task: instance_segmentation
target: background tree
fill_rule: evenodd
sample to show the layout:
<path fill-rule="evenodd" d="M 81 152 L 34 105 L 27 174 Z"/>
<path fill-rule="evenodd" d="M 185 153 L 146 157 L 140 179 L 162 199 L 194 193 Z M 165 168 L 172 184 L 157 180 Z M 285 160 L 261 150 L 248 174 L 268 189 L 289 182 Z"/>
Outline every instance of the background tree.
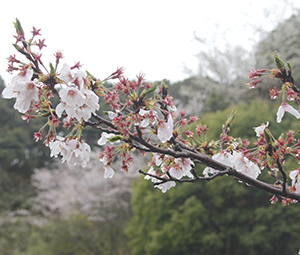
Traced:
<path fill-rule="evenodd" d="M 186 109 L 188 114 L 199 116 L 205 112 L 211 112 L 220 109 L 224 109 L 226 106 L 236 104 L 244 100 L 251 101 L 253 97 L 259 97 L 267 101 L 269 94 L 269 90 L 276 83 L 270 80 L 264 82 L 263 86 L 259 86 L 256 90 L 249 91 L 245 85 L 247 81 L 246 75 L 251 67 L 264 68 L 274 66 L 273 52 L 277 51 L 283 60 L 292 63 L 295 84 L 298 84 L 300 80 L 299 70 L 300 70 L 299 64 L 300 44 L 298 26 L 299 28 L 300 18 L 299 10 L 295 9 L 292 3 L 286 1 L 284 9 L 276 10 L 271 6 L 265 10 L 265 23 L 277 24 L 274 29 L 269 32 L 265 30 L 261 27 L 261 20 L 258 25 L 254 21 L 246 25 L 251 26 L 256 35 L 256 40 L 252 51 L 247 50 L 241 45 L 226 44 L 226 35 L 221 48 L 216 42 L 216 37 L 225 32 L 217 30 L 216 34 L 210 40 L 195 35 L 195 39 L 199 44 L 200 51 L 196 56 L 198 59 L 198 74 L 191 73 L 191 77 L 185 80 L 173 84 L 170 88 L 170 92 L 174 97 L 179 105 L 179 109 Z M 293 9 L 294 15 L 285 21 L 280 18 L 289 8 Z"/>
<path fill-rule="evenodd" d="M 300 11 L 288 19 L 283 21 L 279 23 L 277 27 L 269 33 L 265 34 L 265 36 L 258 44 L 255 51 L 255 60 L 256 62 L 255 67 L 260 68 L 271 66 L 273 62 L 272 55 L 273 52 L 276 51 L 280 54 L 281 58 L 288 62 L 292 65 L 293 69 L 293 75 L 295 84 L 299 84 L 300 80 L 300 63 L 299 59 L 300 55 L 300 34 L 298 28 L 300 24 Z M 274 87 L 274 82 L 269 82 L 264 85 L 265 86 L 260 86 L 256 92 L 258 96 L 267 96 L 269 92 L 269 89 Z"/>

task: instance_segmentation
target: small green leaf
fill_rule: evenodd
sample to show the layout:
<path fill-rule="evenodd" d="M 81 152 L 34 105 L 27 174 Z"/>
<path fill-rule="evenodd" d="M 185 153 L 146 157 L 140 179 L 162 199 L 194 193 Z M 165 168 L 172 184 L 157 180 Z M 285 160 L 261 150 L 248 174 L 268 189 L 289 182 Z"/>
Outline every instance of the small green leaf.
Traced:
<path fill-rule="evenodd" d="M 140 96 L 141 99 L 142 97 L 142 99 L 146 97 L 148 95 L 153 92 L 157 89 L 157 85 L 156 82 L 153 86 L 145 90 L 143 90 Z"/>
<path fill-rule="evenodd" d="M 108 138 L 107 140 L 112 143 L 117 141 L 122 140 L 122 136 L 117 135 L 111 138 Z"/>
<path fill-rule="evenodd" d="M 273 56 L 274 56 L 275 63 L 278 69 L 284 74 L 286 73 L 286 71 L 285 66 L 283 62 L 279 57 L 277 53 L 278 52 L 274 52 Z"/>
<path fill-rule="evenodd" d="M 17 34 L 19 31 L 20 34 L 24 36 L 24 32 L 20 22 L 16 17 L 16 22 L 14 22 L 15 30 L 16 28 Z"/>
<path fill-rule="evenodd" d="M 50 76 L 53 77 L 54 77 L 55 73 L 55 69 L 52 64 L 52 63 L 49 64 L 50 68 Z"/>
<path fill-rule="evenodd" d="M 268 144 L 271 144 L 272 142 L 272 137 L 269 130 L 266 128 L 265 128 L 264 132 L 264 136 Z"/>

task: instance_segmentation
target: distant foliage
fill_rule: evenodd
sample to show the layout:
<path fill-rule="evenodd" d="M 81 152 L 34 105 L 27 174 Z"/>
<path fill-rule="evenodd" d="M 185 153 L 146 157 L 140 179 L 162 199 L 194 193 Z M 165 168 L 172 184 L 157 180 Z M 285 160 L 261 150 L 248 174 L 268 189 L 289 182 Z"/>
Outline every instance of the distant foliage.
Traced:
<path fill-rule="evenodd" d="M 281 22 L 274 30 L 267 34 L 263 40 L 257 45 L 256 49 L 255 58 L 256 62 L 255 66 L 258 68 L 264 68 L 268 66 L 272 66 L 274 61 L 272 57 L 273 52 L 276 51 L 280 54 L 280 56 L 292 65 L 293 69 L 293 75 L 296 85 L 299 85 L 300 81 L 300 33 L 299 29 L 300 23 L 300 12 L 290 18 Z M 268 94 L 268 89 L 272 87 L 272 83 L 268 86 L 264 86 L 258 90 L 266 89 L 265 94 Z"/>

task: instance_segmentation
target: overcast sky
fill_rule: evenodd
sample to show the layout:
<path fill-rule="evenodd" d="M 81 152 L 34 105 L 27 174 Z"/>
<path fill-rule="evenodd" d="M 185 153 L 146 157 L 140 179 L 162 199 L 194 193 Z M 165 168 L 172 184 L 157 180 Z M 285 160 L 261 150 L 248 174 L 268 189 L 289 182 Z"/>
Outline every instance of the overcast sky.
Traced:
<path fill-rule="evenodd" d="M 32 27 L 41 28 L 41 39 L 45 38 L 46 48 L 42 48 L 43 60 L 45 64 L 55 61 L 53 55 L 55 51 L 62 50 L 65 57 L 63 61 L 71 65 L 79 60 L 89 72 L 98 78 L 103 79 L 119 67 L 124 66 L 126 75 L 132 80 L 139 72 L 145 73 L 148 80 L 158 80 L 166 78 L 172 81 L 181 80 L 190 76 L 184 69 L 189 68 L 196 73 L 198 63 L 195 54 L 201 50 L 201 44 L 194 39 L 194 34 L 209 41 L 216 39 L 216 45 L 220 47 L 227 42 L 243 45 L 248 50 L 257 39 L 259 34 L 253 34 L 253 27 L 271 30 L 277 15 L 288 17 L 291 13 L 290 7 L 285 8 L 284 0 L 254 0 L 250 1 L 232 0 L 186 0 L 182 1 L 172 0 L 153 0 L 149 1 L 137 0 L 87 0 L 83 1 L 71 0 L 53 0 L 49 1 L 31 0 L 5 1 L 5 6 L 1 8 L 0 22 L 1 30 L 0 74 L 6 82 L 10 83 L 11 75 L 6 72 L 8 56 L 16 53 L 11 44 L 16 42 L 12 36 L 15 32 L 13 23 L 17 17 L 20 21 L 27 37 L 31 36 Z M 290 0 L 296 7 L 300 7 L 300 1 Z M 271 10 L 267 14 L 266 9 Z"/>

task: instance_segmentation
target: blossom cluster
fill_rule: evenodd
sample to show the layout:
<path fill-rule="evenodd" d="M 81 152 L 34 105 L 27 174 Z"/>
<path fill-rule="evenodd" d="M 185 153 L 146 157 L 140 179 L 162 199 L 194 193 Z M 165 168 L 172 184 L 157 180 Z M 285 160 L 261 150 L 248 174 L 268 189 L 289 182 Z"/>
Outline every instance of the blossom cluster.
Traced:
<path fill-rule="evenodd" d="M 248 75 L 249 81 L 247 84 L 250 89 L 256 88 L 257 84 L 262 82 L 265 78 L 275 78 L 280 80 L 283 84 L 282 89 L 278 91 L 276 87 L 270 90 L 270 98 L 274 100 L 278 99 L 279 95 L 282 94 L 282 102 L 277 112 L 277 122 L 280 123 L 286 111 L 287 112 L 293 115 L 298 119 L 300 118 L 300 111 L 299 113 L 300 108 L 297 110 L 291 105 L 287 103 L 285 99 L 292 102 L 295 101 L 299 104 L 300 103 L 299 90 L 294 84 L 293 78 L 291 72 L 292 69 L 289 63 L 288 64 L 289 69 L 287 71 L 283 62 L 278 56 L 276 52 L 274 54 L 274 58 L 277 69 L 272 69 L 270 70 L 266 69 L 258 70 L 254 68 Z"/>
<path fill-rule="evenodd" d="M 36 79 L 32 80 L 33 73 L 33 69 L 29 69 L 29 66 L 24 66 L 21 71 L 19 75 L 14 77 L 11 82 L 10 86 L 8 86 L 4 89 L 2 93 L 3 97 L 8 99 L 12 98 L 16 98 L 16 101 L 13 107 L 21 113 L 23 113 L 27 112 L 30 108 L 31 101 L 38 101 L 39 99 L 39 92 L 41 88 L 42 84 Z"/>
<path fill-rule="evenodd" d="M 75 72 L 66 64 L 64 64 L 62 69 L 57 77 L 66 83 L 64 85 L 58 92 L 61 100 L 61 102 L 56 106 L 55 111 L 60 118 L 64 110 L 69 118 L 75 118 L 79 122 L 83 119 L 84 121 L 88 121 L 93 113 L 99 110 L 100 106 L 98 102 L 99 98 L 94 92 L 84 86 L 84 80 L 87 76 L 86 72 L 80 71 Z"/>
<path fill-rule="evenodd" d="M 249 160 L 248 158 L 244 157 L 241 153 L 234 151 L 231 153 L 229 152 L 223 151 L 214 155 L 212 158 L 217 161 L 227 165 L 234 168 L 238 171 L 243 173 L 255 179 L 258 177 L 261 172 L 261 171 L 257 164 Z M 209 176 L 209 174 L 214 174 L 219 171 L 214 169 L 210 167 L 206 167 L 203 172 L 204 176 Z"/>
<path fill-rule="evenodd" d="M 155 186 L 165 192 L 179 182 L 204 180 L 210 180 L 220 175 L 227 174 L 258 187 L 263 187 L 257 179 L 262 169 L 269 168 L 275 180 L 274 185 L 264 186 L 265 190 L 283 197 L 294 198 L 283 200 L 287 203 L 300 199 L 300 180 L 298 183 L 299 170 L 292 171 L 289 176 L 293 182 L 289 186 L 284 168 L 284 157 L 289 154 L 300 160 L 300 141 L 296 140 L 292 131 L 276 139 L 271 133 L 267 123 L 255 128 L 257 139 L 254 148 L 248 149 L 249 141 L 230 136 L 230 126 L 236 113 L 231 114 L 222 129 L 219 141 L 207 141 L 206 134 L 209 128 L 199 122 L 197 116 L 187 116 L 185 112 L 178 113 L 172 97 L 168 93 L 168 87 L 163 80 L 160 84 L 145 81 L 144 74 L 140 73 L 133 82 L 123 75 L 124 68 L 119 68 L 105 79 L 98 79 L 82 68 L 79 62 L 72 66 L 65 63 L 61 68 L 62 51 L 55 52 L 55 64 L 50 64 L 50 70 L 46 69 L 41 59 L 42 54 L 32 51 L 35 46 L 40 52 L 45 46 L 45 39 L 36 42 L 35 37 L 40 36 L 40 30 L 33 29 L 31 39 L 27 41 L 19 20 L 15 24 L 17 32 L 15 49 L 30 62 L 27 64 L 17 59 L 15 55 L 8 57 L 10 73 L 19 72 L 12 79 L 10 84 L 2 92 L 3 98 L 16 98 L 14 108 L 23 114 L 22 118 L 28 121 L 34 118 L 42 117 L 48 120 L 34 135 L 35 141 L 42 140 L 50 149 L 50 156 L 54 157 L 61 156 L 62 160 L 70 165 L 80 165 L 85 167 L 90 159 L 91 148 L 84 140 L 83 134 L 87 125 L 99 131 L 98 145 L 103 149 L 98 158 L 103 165 L 105 178 L 112 178 L 114 174 L 112 163 L 117 157 L 121 158 L 121 170 L 127 173 L 133 162 L 132 153 L 138 153 L 142 156 L 151 155 L 148 172 L 141 171 L 147 180 L 151 180 Z M 271 99 L 277 99 L 282 93 L 282 102 L 277 113 L 277 122 L 280 123 L 286 111 L 299 119 L 300 115 L 299 111 L 285 101 L 300 102 L 299 91 L 293 82 L 290 64 L 287 72 L 283 63 L 275 52 L 274 57 L 277 69 L 253 69 L 249 76 L 249 88 L 253 89 L 267 77 L 278 79 L 283 83 L 281 91 L 275 88 L 270 91 Z M 198 173 L 196 167 L 197 163 L 206 166 L 202 174 Z M 100 112 L 100 104 L 105 104 L 110 110 Z"/>

